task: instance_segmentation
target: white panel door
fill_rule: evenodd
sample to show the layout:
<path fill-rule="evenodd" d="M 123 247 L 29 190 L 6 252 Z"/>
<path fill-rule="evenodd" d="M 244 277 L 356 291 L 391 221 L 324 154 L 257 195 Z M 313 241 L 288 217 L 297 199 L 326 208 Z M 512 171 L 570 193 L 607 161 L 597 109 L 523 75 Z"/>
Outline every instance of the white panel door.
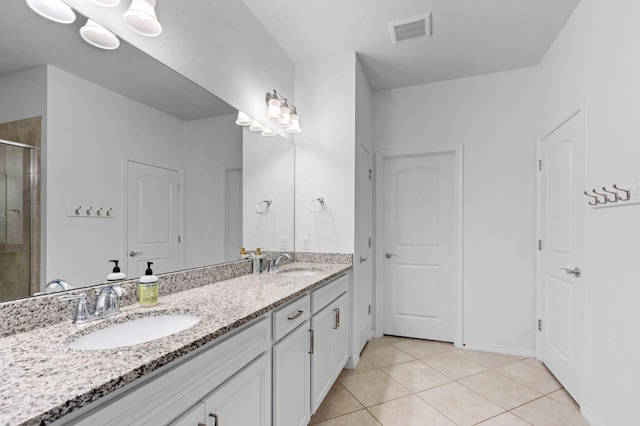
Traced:
<path fill-rule="evenodd" d="M 366 343 L 372 337 L 371 311 L 372 289 L 372 257 L 371 253 L 372 219 L 372 188 L 371 171 L 372 163 L 371 154 L 360 144 L 358 151 L 357 192 L 356 190 L 357 204 L 356 238 L 357 248 L 357 258 L 355 262 L 357 270 L 354 297 L 354 304 L 355 310 L 354 315 L 356 326 L 354 340 L 356 353 L 360 353 Z"/>
<path fill-rule="evenodd" d="M 585 183 L 584 124 L 584 112 L 575 116 L 542 141 L 541 146 L 541 253 L 541 280 L 539 284 L 540 344 L 539 356 L 578 403 L 582 401 L 584 393 L 585 307 L 585 282 L 581 272 L 585 259 L 585 198 L 583 194 Z"/>
<path fill-rule="evenodd" d="M 383 252 L 383 330 L 385 334 L 444 341 L 454 341 L 453 311 L 454 277 L 453 247 L 454 243 L 454 153 L 385 158 L 383 165 Z"/>
<path fill-rule="evenodd" d="M 226 245 L 227 261 L 234 261 L 240 259 L 240 252 L 243 240 L 242 227 L 243 214 L 242 213 L 242 169 L 228 169 L 226 173 Z"/>
<path fill-rule="evenodd" d="M 127 242 L 128 276 L 133 277 L 144 275 L 147 260 L 153 262 L 153 272 L 157 274 L 181 269 L 179 258 L 179 189 L 180 177 L 179 172 L 155 166 L 129 161 L 127 173 Z"/>

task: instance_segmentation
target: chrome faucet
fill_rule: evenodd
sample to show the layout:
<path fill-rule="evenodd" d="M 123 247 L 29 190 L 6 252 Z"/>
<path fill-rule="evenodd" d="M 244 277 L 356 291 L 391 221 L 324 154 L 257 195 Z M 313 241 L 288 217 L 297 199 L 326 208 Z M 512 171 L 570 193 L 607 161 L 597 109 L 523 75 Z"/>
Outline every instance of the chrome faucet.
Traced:
<path fill-rule="evenodd" d="M 108 285 L 101 290 L 98 295 L 96 301 L 93 315 L 96 318 L 114 315 L 120 312 L 117 298 L 125 295 L 126 291 L 117 285 Z"/>
<path fill-rule="evenodd" d="M 94 309 L 92 311 L 85 293 L 60 296 L 58 299 L 62 301 L 78 301 L 74 314 L 72 323 L 77 324 L 84 323 L 110 316 L 120 313 L 117 298 L 125 295 L 126 291 L 117 285 L 107 285 L 98 293 Z"/>
<path fill-rule="evenodd" d="M 287 253 L 286 252 L 279 255 L 272 260 L 271 259 L 269 270 L 272 272 L 276 272 L 280 267 L 280 263 L 283 257 L 284 258 L 285 258 L 292 262 L 292 257 Z"/>

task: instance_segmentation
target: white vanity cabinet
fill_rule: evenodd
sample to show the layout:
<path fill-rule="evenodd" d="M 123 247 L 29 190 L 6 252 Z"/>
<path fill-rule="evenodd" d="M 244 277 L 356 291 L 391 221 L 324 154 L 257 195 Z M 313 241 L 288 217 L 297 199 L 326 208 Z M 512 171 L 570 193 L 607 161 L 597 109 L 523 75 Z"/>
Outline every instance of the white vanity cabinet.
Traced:
<path fill-rule="evenodd" d="M 271 425 L 271 357 L 269 353 L 265 353 L 222 386 L 204 399 L 205 413 L 205 424 L 212 426 L 232 426 L 241 425 L 264 426 Z M 192 426 L 197 425 L 192 422 Z"/>
<path fill-rule="evenodd" d="M 307 425 L 310 420 L 310 340 L 309 336 L 310 300 L 311 295 L 307 294 L 280 308 L 273 313 L 273 332 L 274 336 L 273 357 L 273 425 L 284 426 L 292 426 Z"/>
<path fill-rule="evenodd" d="M 248 326 L 232 334 L 219 342 L 213 342 L 119 390 L 78 412 L 60 419 L 56 424 L 88 425 L 162 425 L 171 424 L 196 426 L 200 423 L 213 426 L 216 420 L 208 416 L 209 412 L 217 413 L 230 419 L 225 423 L 217 423 L 224 425 L 252 424 L 269 426 L 271 418 L 271 322 L 269 316 L 256 320 Z M 233 395 L 240 401 L 239 417 L 255 411 L 266 421 L 245 423 L 232 421 L 234 408 Z M 244 401 L 244 395 L 250 395 L 252 399 Z M 205 415 L 198 417 L 199 411 Z M 204 401 L 204 411 L 200 411 L 202 407 Z"/>
<path fill-rule="evenodd" d="M 314 413 L 320 405 L 334 383 L 348 359 L 347 322 L 347 295 L 343 294 L 311 317 L 312 340 L 311 373 L 311 408 Z"/>

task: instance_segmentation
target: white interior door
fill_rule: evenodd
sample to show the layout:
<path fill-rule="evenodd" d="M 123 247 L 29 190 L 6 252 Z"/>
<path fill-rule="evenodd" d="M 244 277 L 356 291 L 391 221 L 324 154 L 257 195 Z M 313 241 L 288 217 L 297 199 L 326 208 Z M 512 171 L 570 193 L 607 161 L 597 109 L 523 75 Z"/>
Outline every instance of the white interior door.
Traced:
<path fill-rule="evenodd" d="M 372 237 L 372 185 L 371 174 L 372 162 L 371 153 L 361 144 L 358 149 L 357 194 L 357 215 L 356 228 L 357 258 L 355 262 L 357 270 L 357 278 L 354 301 L 355 305 L 355 314 L 357 335 L 355 341 L 357 354 L 361 351 L 366 343 L 372 336 L 371 310 L 372 296 Z"/>
<path fill-rule="evenodd" d="M 585 280 L 581 270 L 585 261 L 585 198 L 582 193 L 585 187 L 584 116 L 582 111 L 569 120 L 541 142 L 540 201 L 541 223 L 539 301 L 539 356 L 578 403 L 582 401 L 584 393 L 585 306 Z"/>
<path fill-rule="evenodd" d="M 455 158 L 452 152 L 435 155 L 417 155 L 385 158 L 383 162 L 382 202 L 383 208 L 383 267 L 383 333 L 387 334 L 443 341 L 454 341 L 454 306 L 453 302 L 454 288 L 454 182 Z"/>
<path fill-rule="evenodd" d="M 243 198 L 242 187 L 242 169 L 228 169 L 226 173 L 226 245 L 227 261 L 232 261 L 239 260 L 243 240 L 242 227 L 243 216 L 242 209 L 242 202 Z"/>
<path fill-rule="evenodd" d="M 127 169 L 127 251 L 128 267 L 127 272 L 130 277 L 134 277 L 144 275 L 147 260 L 153 262 L 153 272 L 157 274 L 181 269 L 179 258 L 179 231 L 180 227 L 179 208 L 179 193 L 180 175 L 177 171 L 140 163 L 129 161 Z"/>

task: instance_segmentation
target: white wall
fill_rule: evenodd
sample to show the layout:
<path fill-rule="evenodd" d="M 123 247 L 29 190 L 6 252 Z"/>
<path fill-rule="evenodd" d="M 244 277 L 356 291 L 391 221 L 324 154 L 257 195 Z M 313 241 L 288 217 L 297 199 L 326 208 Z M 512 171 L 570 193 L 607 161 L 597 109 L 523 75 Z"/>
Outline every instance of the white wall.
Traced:
<path fill-rule="evenodd" d="M 479 76 L 374 93 L 373 100 L 374 143 L 376 151 L 397 149 L 424 150 L 464 146 L 464 299 L 464 343 L 471 348 L 518 354 L 533 355 L 535 350 L 535 184 L 535 168 L 536 150 L 535 139 L 536 81 L 534 68 Z"/>
<path fill-rule="evenodd" d="M 222 227 L 220 216 L 224 209 L 224 196 L 216 199 L 216 194 L 224 194 L 224 185 L 220 186 L 221 169 L 226 166 L 239 167 L 241 159 L 241 129 L 235 125 L 233 115 L 187 123 L 53 67 L 48 66 L 48 84 L 47 169 L 43 176 L 48 188 L 45 197 L 46 213 L 46 257 L 44 280 L 63 278 L 74 287 L 102 282 L 110 271 L 109 259 L 120 259 L 126 273 L 125 206 L 125 181 L 126 161 L 131 160 L 184 172 L 185 231 L 183 236 L 185 267 L 221 262 L 224 258 L 224 250 L 219 247 L 225 233 L 216 234 Z M 110 219 L 67 218 L 66 207 L 79 206 L 113 208 L 116 217 Z"/>
<path fill-rule="evenodd" d="M 570 112 L 581 105 L 583 97 L 587 97 L 587 188 L 613 185 L 638 185 L 640 181 L 640 131 L 638 127 L 640 82 L 640 57 L 637 53 L 640 34 L 637 18 L 640 14 L 640 2 L 633 0 L 606 2 L 595 0 L 582 0 L 539 66 L 542 94 L 539 115 L 539 136 L 543 135 Z M 638 380 L 640 376 L 637 336 L 640 319 L 640 281 L 637 268 L 640 250 L 637 238 L 640 233 L 640 204 L 621 208 L 595 210 L 587 207 L 587 262 L 583 274 L 587 287 L 587 301 L 586 402 L 582 408 L 592 424 L 623 425 L 640 424 Z"/>
<path fill-rule="evenodd" d="M 0 78 L 0 115 L 0 123 L 40 116 L 45 120 L 46 104 L 46 66 L 41 66 L 19 72 Z"/>
<path fill-rule="evenodd" d="M 267 124 L 265 97 L 267 91 L 276 89 L 290 99 L 294 99 L 294 64 L 241 0 L 233 1 L 190 0 L 187 5 L 181 1 L 158 1 L 156 11 L 163 28 L 162 35 L 153 39 L 136 34 L 126 27 L 122 20 L 122 12 L 129 7 L 130 2 L 123 2 L 116 8 L 104 8 L 83 0 L 66 0 L 64 1 L 93 19 L 109 28 L 124 39 L 192 80 L 230 104 Z M 277 126 L 270 126 L 287 138 L 292 137 Z"/>
<path fill-rule="evenodd" d="M 295 136 L 296 150 L 296 251 L 304 250 L 303 238 L 310 238 L 310 250 L 316 252 L 354 253 L 355 177 L 355 135 L 356 57 L 354 52 L 296 64 L 296 105 L 300 114 L 303 132 Z M 326 209 L 320 213 L 311 213 L 308 208 L 310 201 L 324 196 Z"/>

